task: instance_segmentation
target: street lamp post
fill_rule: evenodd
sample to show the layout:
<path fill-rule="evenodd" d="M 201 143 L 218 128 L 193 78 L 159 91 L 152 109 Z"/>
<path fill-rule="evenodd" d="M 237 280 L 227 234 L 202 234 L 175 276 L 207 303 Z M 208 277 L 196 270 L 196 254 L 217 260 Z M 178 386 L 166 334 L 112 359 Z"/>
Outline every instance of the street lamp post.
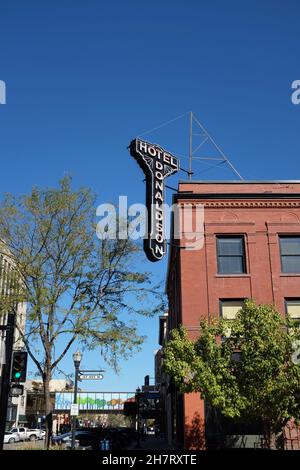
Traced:
<path fill-rule="evenodd" d="M 73 354 L 73 358 L 75 369 L 75 374 L 74 395 L 74 404 L 77 404 L 78 382 L 79 370 L 80 363 L 82 358 L 82 354 L 79 350 Z M 74 450 L 75 448 L 75 442 L 76 422 L 76 416 L 72 416 L 72 438 L 71 449 Z"/>
<path fill-rule="evenodd" d="M 138 387 L 136 390 L 137 408 L 137 441 L 136 448 L 140 448 L 141 447 L 140 442 L 140 395 L 141 389 Z"/>

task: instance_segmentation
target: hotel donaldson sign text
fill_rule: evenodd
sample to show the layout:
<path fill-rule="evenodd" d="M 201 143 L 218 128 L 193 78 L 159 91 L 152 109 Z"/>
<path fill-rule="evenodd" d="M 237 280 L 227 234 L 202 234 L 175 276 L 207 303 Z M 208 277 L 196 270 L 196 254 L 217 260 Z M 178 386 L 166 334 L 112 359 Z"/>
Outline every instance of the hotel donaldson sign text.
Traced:
<path fill-rule="evenodd" d="M 144 250 L 148 259 L 153 262 L 161 260 L 166 253 L 166 249 L 164 213 L 164 181 L 166 177 L 179 171 L 179 160 L 174 156 L 159 146 L 139 139 L 133 139 L 130 144 L 130 153 L 135 159 L 144 172 L 146 179 L 146 202 L 148 214 L 147 235 L 144 239 Z"/>

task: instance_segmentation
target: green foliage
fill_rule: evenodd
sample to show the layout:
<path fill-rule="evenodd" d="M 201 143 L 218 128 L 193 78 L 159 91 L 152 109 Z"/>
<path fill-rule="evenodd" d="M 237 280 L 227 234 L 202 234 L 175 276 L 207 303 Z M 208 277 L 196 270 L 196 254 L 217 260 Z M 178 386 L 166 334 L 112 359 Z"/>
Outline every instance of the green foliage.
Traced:
<path fill-rule="evenodd" d="M 27 304 L 27 316 L 26 333 L 23 337 L 29 352 L 43 378 L 50 377 L 73 343 L 80 340 L 86 348 L 99 347 L 106 360 L 116 368 L 119 356 L 126 357 L 142 344 L 144 338 L 139 335 L 136 328 L 135 315 L 152 315 L 160 309 L 161 296 L 153 285 L 149 274 L 136 270 L 135 265 L 140 249 L 138 245 L 129 240 L 100 240 L 96 237 L 95 224 L 95 197 L 88 188 L 72 190 L 70 177 L 64 177 L 57 189 L 46 189 L 34 188 L 30 194 L 20 197 L 6 196 L 0 206 L 0 229 L 1 251 L 10 257 L 22 281 L 18 290 L 10 293 L 8 297 L 0 301 L 0 312 L 5 313 L 11 305 L 26 300 Z"/>
<path fill-rule="evenodd" d="M 122 414 L 115 415 L 111 414 L 110 415 L 106 415 L 105 424 L 106 427 L 132 427 L 132 420 L 128 417 L 127 417 Z"/>
<path fill-rule="evenodd" d="M 234 321 L 216 320 L 210 324 L 203 320 L 200 325 L 200 335 L 195 342 L 189 339 L 186 331 L 183 327 L 173 331 L 165 349 L 165 368 L 182 392 L 198 391 L 207 400 L 227 417 L 262 420 L 269 429 L 275 432 L 282 428 L 289 419 L 294 418 L 300 421 L 300 368 L 292 359 L 292 354 L 297 355 L 297 347 L 300 336 L 299 327 L 289 318 L 283 319 L 273 306 L 265 305 L 256 306 L 254 302 L 247 300 Z"/>

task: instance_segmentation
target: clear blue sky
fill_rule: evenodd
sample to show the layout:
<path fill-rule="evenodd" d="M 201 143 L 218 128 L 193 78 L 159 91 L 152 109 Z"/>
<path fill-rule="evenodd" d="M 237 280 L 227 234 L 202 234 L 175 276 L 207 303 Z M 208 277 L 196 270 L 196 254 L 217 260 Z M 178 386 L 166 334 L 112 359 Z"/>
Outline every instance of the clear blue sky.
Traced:
<path fill-rule="evenodd" d="M 0 107 L 1 192 L 24 193 L 35 184 L 46 186 L 55 185 L 62 174 L 71 173 L 75 186 L 88 185 L 99 194 L 99 202 L 117 202 L 118 195 L 128 195 L 131 202 L 144 202 L 143 175 L 126 149 L 131 138 L 191 109 L 210 131 L 246 179 L 299 179 L 300 129 L 300 107 L 291 103 L 291 82 L 300 78 L 300 31 L 299 27 L 300 5 L 297 0 L 226 1 L 200 0 L 138 0 L 117 1 L 47 0 L 11 0 L 0 2 L 0 78 L 7 84 L 7 104 Z M 153 375 L 153 352 L 157 347 L 158 321 L 153 319 L 140 321 L 140 332 L 149 334 L 142 352 L 123 365 L 120 377 L 108 371 L 102 383 L 90 384 L 91 389 L 132 391 L 142 382 L 145 374 Z M 182 119 L 149 135 L 148 139 L 162 144 L 175 153 L 187 153 L 187 119 Z M 146 269 L 152 269 L 159 280 L 165 278 L 166 262 L 152 264 L 146 261 Z M 95 353 L 84 354 L 83 367 L 104 365 Z M 68 358 L 61 366 L 71 372 L 71 362 Z"/>

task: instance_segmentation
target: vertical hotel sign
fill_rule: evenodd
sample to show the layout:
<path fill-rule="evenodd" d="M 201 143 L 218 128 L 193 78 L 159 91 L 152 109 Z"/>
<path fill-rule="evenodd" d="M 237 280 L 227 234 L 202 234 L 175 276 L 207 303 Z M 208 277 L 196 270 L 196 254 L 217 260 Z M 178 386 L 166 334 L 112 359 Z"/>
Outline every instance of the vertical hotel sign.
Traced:
<path fill-rule="evenodd" d="M 130 153 L 135 159 L 144 172 L 146 179 L 146 202 L 148 214 L 147 234 L 144 240 L 144 250 L 148 259 L 153 262 L 161 260 L 166 253 L 164 199 L 165 181 L 166 177 L 179 171 L 179 160 L 174 156 L 159 146 L 139 139 L 133 139 L 130 144 Z"/>

